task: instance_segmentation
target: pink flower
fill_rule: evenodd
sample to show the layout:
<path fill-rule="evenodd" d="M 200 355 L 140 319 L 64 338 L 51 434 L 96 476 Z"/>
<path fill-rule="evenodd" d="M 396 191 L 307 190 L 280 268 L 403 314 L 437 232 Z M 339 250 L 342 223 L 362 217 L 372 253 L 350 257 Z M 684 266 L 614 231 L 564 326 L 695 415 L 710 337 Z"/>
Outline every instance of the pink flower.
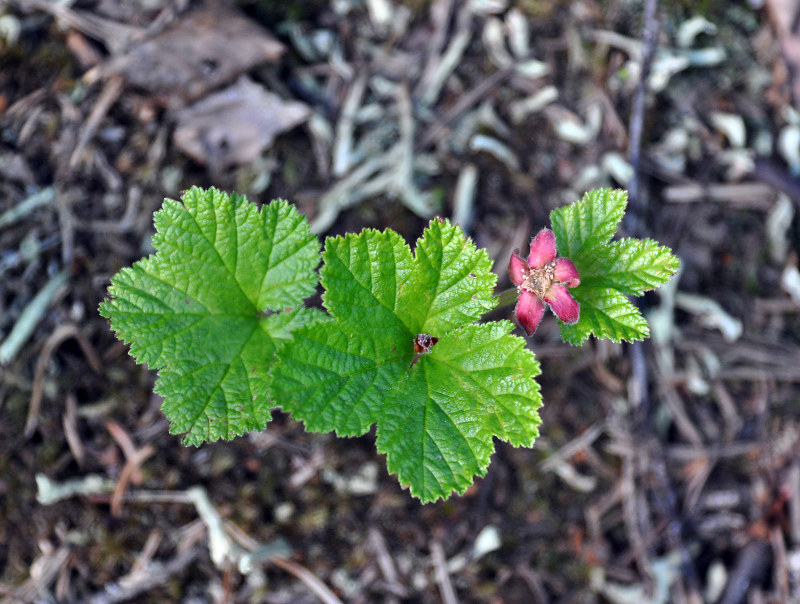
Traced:
<path fill-rule="evenodd" d="M 568 324 L 574 324 L 579 320 L 580 307 L 566 288 L 580 285 L 580 278 L 574 263 L 567 258 L 556 258 L 556 245 L 553 231 L 546 228 L 539 232 L 530 244 L 530 252 L 527 262 L 520 257 L 518 248 L 513 252 L 510 259 L 509 270 L 511 281 L 517 286 L 519 295 L 515 311 L 516 319 L 529 335 L 533 334 L 541 320 L 548 304 L 559 319 Z"/>

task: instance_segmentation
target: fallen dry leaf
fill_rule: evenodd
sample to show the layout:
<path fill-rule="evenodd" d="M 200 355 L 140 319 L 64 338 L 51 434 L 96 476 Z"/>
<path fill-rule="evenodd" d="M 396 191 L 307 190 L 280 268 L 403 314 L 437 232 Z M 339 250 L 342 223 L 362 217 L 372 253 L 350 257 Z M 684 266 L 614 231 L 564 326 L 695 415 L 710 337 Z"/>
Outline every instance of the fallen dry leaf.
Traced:
<path fill-rule="evenodd" d="M 284 46 L 267 32 L 249 19 L 231 12 L 216 10 L 201 10 L 187 15 L 170 28 L 151 39 L 138 44 L 125 54 L 112 58 L 101 70 L 101 75 L 122 74 L 127 82 L 157 95 L 194 101 L 217 87 L 233 80 L 247 70 L 263 62 L 276 60 L 284 52 Z"/>
<path fill-rule="evenodd" d="M 298 125 L 310 117 L 311 111 L 307 105 L 294 101 L 286 101 L 243 76 L 237 83 L 221 91 L 210 95 L 178 113 L 178 122 L 174 135 L 174 142 L 182 151 L 197 161 L 216 170 L 234 165 L 249 163 L 270 146 L 277 135 Z"/>

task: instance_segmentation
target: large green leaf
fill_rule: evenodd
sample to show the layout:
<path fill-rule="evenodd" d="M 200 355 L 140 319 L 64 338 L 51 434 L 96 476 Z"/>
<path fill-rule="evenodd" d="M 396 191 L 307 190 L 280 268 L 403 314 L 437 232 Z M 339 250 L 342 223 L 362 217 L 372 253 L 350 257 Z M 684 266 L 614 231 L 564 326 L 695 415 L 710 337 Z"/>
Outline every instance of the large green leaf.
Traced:
<path fill-rule="evenodd" d="M 513 326 L 507 321 L 474 326 L 474 322 L 493 306 L 492 291 L 495 280 L 486 251 L 478 250 L 456 225 L 433 219 L 413 253 L 395 232 L 366 230 L 359 234 L 327 239 L 320 279 L 326 289 L 323 299 L 331 317 L 295 331 L 292 343 L 278 351 L 280 362 L 274 367 L 271 385 L 275 401 L 312 430 L 333 431 L 341 435 L 360 435 L 377 423 L 378 449 L 386 454 L 388 468 L 424 502 L 466 490 L 476 476 L 486 472 L 496 436 L 517 445 L 531 445 L 537 434 L 540 393 L 534 379 L 540 370 L 532 352 L 524 348 L 524 340 L 508 334 Z M 423 333 L 440 339 L 413 366 L 415 337 Z"/>
<path fill-rule="evenodd" d="M 472 484 L 474 475 L 484 475 L 494 449 L 493 440 L 495 436 L 517 446 L 531 446 L 538 435 L 540 395 L 535 377 L 539 374 L 539 366 L 532 352 L 524 347 L 524 340 L 508 335 L 513 325 L 506 321 L 476 325 L 468 325 L 448 332 L 418 364 L 404 371 L 402 377 L 388 395 L 378 422 L 378 449 L 387 455 L 387 468 L 398 475 L 400 482 L 424 502 L 448 497 L 452 491 L 462 492 Z"/>
<path fill-rule="evenodd" d="M 109 288 L 110 299 L 101 304 L 100 310 L 122 341 L 130 343 L 133 358 L 160 371 L 156 390 L 165 397 L 164 408 L 174 433 L 187 433 L 185 441 L 192 444 L 240 435 L 247 430 L 263 428 L 269 419 L 268 374 L 276 349 L 289 338 L 294 329 L 308 322 L 314 313 L 303 307 L 303 299 L 314 291 L 317 279 L 314 269 L 319 260 L 319 244 L 305 220 L 285 201 L 275 201 L 259 209 L 240 195 L 230 196 L 214 189 L 193 188 L 184 193 L 181 202 L 168 199 L 154 217 L 157 231 L 152 241 L 157 252 L 115 275 Z"/>

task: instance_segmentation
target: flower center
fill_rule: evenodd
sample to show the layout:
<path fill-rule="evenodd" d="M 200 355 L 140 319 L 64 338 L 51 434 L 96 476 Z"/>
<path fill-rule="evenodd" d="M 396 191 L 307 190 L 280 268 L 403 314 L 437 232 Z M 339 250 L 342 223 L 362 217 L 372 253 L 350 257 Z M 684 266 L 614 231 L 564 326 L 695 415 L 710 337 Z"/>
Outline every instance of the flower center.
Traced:
<path fill-rule="evenodd" d="M 555 261 L 551 261 L 543 267 L 539 269 L 532 268 L 526 276 L 523 282 L 520 286 L 521 289 L 525 289 L 543 300 L 546 294 L 555 280 Z"/>

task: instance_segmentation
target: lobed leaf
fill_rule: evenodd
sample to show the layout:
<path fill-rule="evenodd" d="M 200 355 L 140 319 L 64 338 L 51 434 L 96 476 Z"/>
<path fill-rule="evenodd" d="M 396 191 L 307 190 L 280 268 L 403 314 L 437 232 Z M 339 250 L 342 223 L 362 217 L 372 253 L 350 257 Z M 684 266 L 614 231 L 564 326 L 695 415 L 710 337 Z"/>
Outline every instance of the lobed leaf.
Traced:
<path fill-rule="evenodd" d="M 276 402 L 312 430 L 333 431 L 341 435 L 360 435 L 377 423 L 378 449 L 386 454 L 388 468 L 425 503 L 467 489 L 475 475 L 485 474 L 493 448 L 494 435 L 517 445 L 530 445 L 537 436 L 540 395 L 535 378 L 540 368 L 521 338 L 508 334 L 513 325 L 506 321 L 475 326 L 473 322 L 494 305 L 492 294 L 495 279 L 488 256 L 465 237 L 460 228 L 438 218 L 430 223 L 413 254 L 396 232 L 367 230 L 359 234 L 327 239 L 320 279 L 327 290 L 322 299 L 331 317 L 297 330 L 291 343 L 278 352 L 280 361 L 273 370 L 271 388 Z M 413 365 L 415 337 L 423 332 L 440 340 Z"/>
<path fill-rule="evenodd" d="M 576 257 L 587 256 L 596 248 L 607 243 L 611 239 L 624 215 L 627 202 L 627 191 L 602 188 L 585 193 L 580 201 L 551 211 L 550 218 L 556 239 L 559 254 L 574 260 Z"/>
<path fill-rule="evenodd" d="M 628 238 L 612 242 L 603 248 L 601 252 L 580 257 L 581 284 L 591 288 L 604 287 L 613 288 L 627 295 L 639 296 L 666 283 L 678 270 L 679 262 L 670 249 L 649 239 L 639 239 Z"/>
<path fill-rule="evenodd" d="M 323 432 L 334 431 L 341 436 L 354 436 L 363 434 L 379 419 L 387 391 L 391 391 L 404 371 L 408 369 L 412 356 L 408 351 L 413 335 L 408 331 L 403 338 L 397 331 L 384 337 L 376 330 L 359 331 L 358 326 L 330 320 L 296 330 L 292 345 L 286 346 L 279 354 L 280 362 L 274 369 L 271 386 L 275 402 L 297 419 L 303 421 L 309 430 Z M 365 322 L 370 320 L 368 312 L 364 316 Z"/>
<path fill-rule="evenodd" d="M 581 306 L 580 321 L 573 325 L 561 324 L 561 338 L 572 345 L 581 345 L 591 334 L 600 339 L 609 339 L 614 342 L 643 340 L 649 336 L 649 327 L 641 312 L 620 292 L 611 288 L 595 288 L 582 285 L 570 291 Z"/>
<path fill-rule="evenodd" d="M 373 229 L 366 229 L 360 234 L 348 234 L 343 237 L 330 237 L 326 240 L 322 267 L 320 271 L 320 281 L 324 288 L 323 303 L 330 313 L 342 323 L 352 324 L 363 330 L 403 330 L 406 334 L 415 328 L 407 314 L 397 314 L 401 290 L 410 279 L 413 271 L 413 258 L 410 250 L 400 235 L 390 230 L 380 232 Z"/>
<path fill-rule="evenodd" d="M 476 249 L 472 241 L 466 238 L 460 228 L 453 226 L 447 221 L 436 219 L 430 222 L 422 237 L 418 240 L 415 252 L 416 269 L 414 277 L 403 290 L 401 300 L 403 314 L 413 318 L 409 327 L 415 333 L 442 333 L 477 320 L 497 303 L 492 294 L 497 277 L 491 270 L 492 263 L 485 249 Z"/>
<path fill-rule="evenodd" d="M 217 190 L 193 188 L 183 194 L 182 201 L 167 200 L 155 216 L 156 232 L 153 238 L 156 253 L 117 273 L 108 289 L 111 298 L 100 305 L 100 313 L 108 319 L 120 339 L 131 344 L 131 353 L 136 360 L 160 371 L 156 390 L 164 396 L 164 409 L 174 433 L 187 433 L 185 442 L 192 444 L 240 435 L 246 430 L 263 428 L 269 419 L 268 374 L 276 350 L 287 340 L 294 329 L 311 321 L 316 313 L 303 307 L 303 299 L 314 291 L 317 279 L 314 270 L 318 262 L 319 244 L 305 220 L 291 205 L 279 199 L 259 209 L 240 195 L 228 195 Z"/>
<path fill-rule="evenodd" d="M 538 385 L 534 379 L 539 373 L 539 365 L 532 352 L 524 347 L 524 340 L 508 334 L 513 327 L 509 321 L 465 326 L 448 333 L 417 365 L 405 371 L 403 378 L 388 395 L 377 429 L 379 451 L 387 455 L 387 468 L 423 502 L 449 496 L 452 491 L 462 493 L 472 484 L 474 475 L 484 476 L 494 449 L 492 438 L 496 436 L 516 446 L 531 446 L 538 435 L 540 396 Z"/>

